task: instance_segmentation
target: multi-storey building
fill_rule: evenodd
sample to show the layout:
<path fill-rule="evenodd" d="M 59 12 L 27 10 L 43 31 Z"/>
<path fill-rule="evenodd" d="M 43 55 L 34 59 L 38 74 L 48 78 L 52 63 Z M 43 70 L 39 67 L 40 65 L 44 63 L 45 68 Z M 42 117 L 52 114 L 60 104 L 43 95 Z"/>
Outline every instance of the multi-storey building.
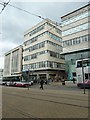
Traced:
<path fill-rule="evenodd" d="M 22 70 L 22 45 L 19 46 L 13 49 L 6 53 L 5 54 L 4 69 L 4 78 L 2 79 L 7 80 L 16 80 L 20 79 L 21 74 Z"/>
<path fill-rule="evenodd" d="M 65 56 L 66 71 L 68 74 L 68 79 L 73 79 L 71 78 L 76 77 L 76 71 L 75 64 L 76 60 L 90 57 L 90 48 L 89 44 L 90 40 L 90 33 L 89 35 L 90 31 L 90 4 L 88 4 L 76 10 L 61 17 L 62 21 L 62 29 L 63 45 L 63 53 Z"/>
<path fill-rule="evenodd" d="M 44 20 L 33 27 L 25 32 L 24 35 L 23 53 L 23 72 L 28 71 L 29 71 L 30 77 L 33 76 L 34 79 L 42 79 L 40 78 L 47 79 L 52 79 L 63 77 L 65 72 L 64 57 L 65 56 L 59 54 L 62 52 L 62 43 L 61 28 L 57 26 L 56 25 L 54 22 L 48 19 L 46 19 Z"/>
<path fill-rule="evenodd" d="M 0 69 L 0 81 L 2 81 L 3 77 L 3 69 Z"/>

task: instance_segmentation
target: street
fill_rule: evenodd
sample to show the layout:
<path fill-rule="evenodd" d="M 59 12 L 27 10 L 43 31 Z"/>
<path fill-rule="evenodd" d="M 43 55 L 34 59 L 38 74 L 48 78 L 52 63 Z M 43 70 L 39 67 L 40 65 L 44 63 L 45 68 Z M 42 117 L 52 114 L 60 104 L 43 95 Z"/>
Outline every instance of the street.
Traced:
<path fill-rule="evenodd" d="M 86 90 L 86 94 L 83 94 L 83 90 L 79 89 L 74 85 L 73 87 L 69 85 L 63 86 L 57 83 L 55 83 L 48 85 L 44 85 L 44 90 L 39 89 L 39 85 L 34 85 L 29 88 L 29 90 L 26 88 L 8 87 L 3 86 L 2 89 L 2 117 L 5 118 L 88 118 L 88 90 Z"/>

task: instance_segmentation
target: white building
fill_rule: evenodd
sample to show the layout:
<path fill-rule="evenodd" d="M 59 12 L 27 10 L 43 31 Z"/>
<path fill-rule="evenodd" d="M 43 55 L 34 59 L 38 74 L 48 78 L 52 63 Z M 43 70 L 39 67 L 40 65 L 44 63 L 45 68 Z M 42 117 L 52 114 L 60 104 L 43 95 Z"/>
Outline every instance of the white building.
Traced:
<path fill-rule="evenodd" d="M 0 81 L 2 81 L 3 77 L 3 69 L 0 69 Z"/>
<path fill-rule="evenodd" d="M 61 17 L 62 21 L 62 30 L 63 46 L 63 53 L 65 56 L 66 71 L 68 75 L 68 79 L 73 79 L 71 78 L 76 77 L 76 70 L 75 66 L 76 60 L 78 60 L 83 58 L 87 58 L 89 57 L 90 59 L 90 45 L 89 47 L 90 41 L 90 18 L 89 20 L 90 16 L 90 4 L 88 4 L 84 6 L 63 16 Z"/>
<path fill-rule="evenodd" d="M 23 52 L 23 72 L 29 71 L 30 76 L 33 76 L 34 79 L 42 79 L 40 78 L 47 79 L 51 79 L 56 80 L 54 79 L 58 77 L 61 78 L 64 76 L 65 76 L 65 71 L 64 56 L 59 54 L 62 52 L 62 43 L 61 28 L 54 23 L 54 22 L 49 19 L 46 19 L 31 28 L 24 33 L 24 37 Z"/>
<path fill-rule="evenodd" d="M 22 45 L 19 46 L 13 49 L 6 53 L 5 53 L 4 68 L 4 80 L 15 80 L 16 78 L 16 80 L 20 78 L 22 69 Z"/>

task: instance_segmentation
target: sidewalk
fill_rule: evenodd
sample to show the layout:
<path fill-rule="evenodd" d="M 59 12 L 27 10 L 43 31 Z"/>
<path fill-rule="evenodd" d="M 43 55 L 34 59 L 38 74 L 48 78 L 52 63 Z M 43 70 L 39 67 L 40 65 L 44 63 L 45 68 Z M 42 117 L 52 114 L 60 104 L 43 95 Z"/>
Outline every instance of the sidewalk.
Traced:
<path fill-rule="evenodd" d="M 77 84 L 76 81 L 74 85 L 73 81 L 65 81 L 65 85 L 72 86 L 77 86 Z M 62 82 L 53 82 L 50 84 L 54 85 L 59 86 L 57 85 L 62 85 Z"/>

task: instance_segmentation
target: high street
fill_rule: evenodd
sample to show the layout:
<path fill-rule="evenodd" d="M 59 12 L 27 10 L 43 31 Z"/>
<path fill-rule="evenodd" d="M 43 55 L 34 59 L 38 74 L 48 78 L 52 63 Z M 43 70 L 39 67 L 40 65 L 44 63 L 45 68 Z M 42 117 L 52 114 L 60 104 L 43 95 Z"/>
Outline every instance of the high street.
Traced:
<path fill-rule="evenodd" d="M 30 87 L 29 90 L 26 88 L 8 87 L 2 87 L 2 117 L 5 118 L 88 118 L 88 90 L 86 90 L 86 94 L 83 94 L 83 90 L 82 89 L 78 89 L 76 85 L 70 84 L 63 86 L 59 83 L 53 83 L 49 85 L 44 85 L 44 90 L 39 89 L 39 85 L 35 85 Z"/>

